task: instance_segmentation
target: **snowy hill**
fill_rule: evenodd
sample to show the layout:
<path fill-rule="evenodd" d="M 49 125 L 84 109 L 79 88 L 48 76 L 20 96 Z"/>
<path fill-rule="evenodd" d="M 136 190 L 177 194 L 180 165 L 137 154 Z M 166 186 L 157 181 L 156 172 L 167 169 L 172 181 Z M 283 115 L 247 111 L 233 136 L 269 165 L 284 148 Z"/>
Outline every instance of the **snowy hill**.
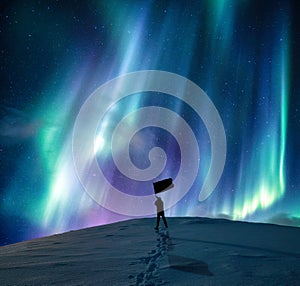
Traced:
<path fill-rule="evenodd" d="M 274 225 L 227 221 L 222 219 L 192 218 L 168 218 L 169 230 L 162 228 L 157 232 L 153 229 L 156 220 L 150 218 L 133 220 L 75 231 L 6 246 L 0 247 L 0 285 L 300 285 L 300 228 L 287 227 Z"/>

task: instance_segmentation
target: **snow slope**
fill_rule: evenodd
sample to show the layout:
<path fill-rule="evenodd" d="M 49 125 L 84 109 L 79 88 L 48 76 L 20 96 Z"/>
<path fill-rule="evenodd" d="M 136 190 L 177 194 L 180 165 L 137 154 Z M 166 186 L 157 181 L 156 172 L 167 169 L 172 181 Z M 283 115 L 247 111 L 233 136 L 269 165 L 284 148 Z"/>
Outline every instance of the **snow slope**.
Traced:
<path fill-rule="evenodd" d="M 215 285 L 300 285 L 300 228 L 288 227 L 274 225 L 237 222 L 220 219 L 194 218 L 167 218 L 169 225 L 169 232 L 162 227 L 157 233 L 154 229 L 155 219 L 149 218 L 125 221 L 118 223 L 75 231 L 6 246 L 0 247 L 0 285 Z"/>

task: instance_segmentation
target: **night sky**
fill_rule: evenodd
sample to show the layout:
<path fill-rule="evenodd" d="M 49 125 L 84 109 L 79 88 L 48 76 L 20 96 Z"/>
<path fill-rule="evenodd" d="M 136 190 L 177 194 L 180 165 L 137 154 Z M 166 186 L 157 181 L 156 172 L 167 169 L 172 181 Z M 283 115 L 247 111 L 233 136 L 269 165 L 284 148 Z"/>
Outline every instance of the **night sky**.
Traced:
<path fill-rule="evenodd" d="M 0 241 L 2 245 L 75 229 L 108 223 L 135 217 L 154 216 L 152 181 L 170 177 L 175 180 L 175 187 L 164 194 L 167 216 L 203 216 L 300 226 L 300 150 L 299 146 L 300 122 L 300 53 L 300 25 L 297 15 L 300 10 L 299 1 L 221 0 L 190 1 L 0 1 L 0 80 L 1 84 L 0 127 Z M 220 169 L 208 177 L 214 163 Z M 208 196 L 201 199 L 206 189 L 210 189 Z M 196 88 L 190 93 L 189 86 Z"/>

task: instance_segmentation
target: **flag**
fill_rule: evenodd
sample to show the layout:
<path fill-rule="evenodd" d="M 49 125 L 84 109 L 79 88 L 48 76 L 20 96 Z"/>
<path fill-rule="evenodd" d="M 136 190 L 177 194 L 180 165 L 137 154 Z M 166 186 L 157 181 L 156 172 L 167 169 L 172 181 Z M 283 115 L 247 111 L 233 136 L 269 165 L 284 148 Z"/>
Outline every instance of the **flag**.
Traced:
<path fill-rule="evenodd" d="M 169 189 L 173 188 L 174 186 L 172 178 L 167 178 L 169 179 L 166 179 L 159 181 L 153 183 L 154 190 L 155 194 L 160 193 Z"/>

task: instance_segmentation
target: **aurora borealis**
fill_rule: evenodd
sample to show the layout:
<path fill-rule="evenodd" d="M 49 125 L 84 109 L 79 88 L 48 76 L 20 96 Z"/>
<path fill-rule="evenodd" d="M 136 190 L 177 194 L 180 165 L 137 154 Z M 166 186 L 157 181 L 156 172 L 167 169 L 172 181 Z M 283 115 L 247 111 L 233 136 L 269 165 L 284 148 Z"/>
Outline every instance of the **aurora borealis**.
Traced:
<path fill-rule="evenodd" d="M 299 6 L 297 1 L 219 0 L 191 1 L 37 1 L 8 1 L 1 3 L 1 106 L 0 129 L 1 186 L 0 201 L 1 245 L 50 234 L 128 219 L 126 215 L 106 209 L 90 197 L 83 187 L 74 163 L 74 127 L 83 106 L 97 88 L 124 74 L 147 70 L 165 71 L 187 79 L 199 86 L 209 98 L 220 115 L 226 135 L 226 159 L 223 172 L 214 191 L 202 202 L 198 198 L 210 165 L 212 154 L 212 140 L 204 120 L 184 99 L 185 85 L 175 86 L 179 96 L 175 97 L 166 92 L 142 91 L 148 80 L 138 81 L 141 91 L 118 99 L 118 90 L 131 89 L 133 84 L 127 85 L 120 83 L 103 104 L 99 101 L 99 107 L 109 104 L 96 126 L 95 142 L 82 155 L 87 162 L 95 155 L 95 161 L 113 187 L 126 194 L 140 196 L 152 194 L 151 176 L 188 178 L 197 166 L 196 178 L 182 198 L 165 212 L 170 216 L 196 216 L 223 217 L 240 220 L 278 223 L 300 226 L 300 166 L 298 141 L 300 129 L 299 65 L 300 31 L 296 16 Z M 133 129 L 130 142 L 121 140 L 127 133 L 114 138 L 114 132 L 124 117 Z M 134 168 L 141 170 L 140 181 L 134 179 L 122 166 L 124 157 L 131 160 Z M 98 196 L 101 202 L 109 201 L 109 187 L 100 179 Z M 151 168 L 149 153 L 152 148 L 159 152 L 152 159 L 161 165 L 160 157 L 166 159 L 159 172 Z M 80 129 L 83 142 L 92 129 L 88 116 Z M 185 176 L 180 173 L 180 164 L 186 159 Z M 87 170 L 86 177 L 87 182 L 95 175 Z M 183 129 L 187 130 L 182 139 L 178 139 Z M 187 184 L 183 179 L 178 187 L 183 188 Z M 119 158 L 119 162 L 114 161 L 112 151 Z M 214 123 L 207 114 L 207 124 Z M 199 156 L 194 152 L 197 144 L 199 148 Z M 152 126 L 142 126 L 148 120 Z M 193 132 L 193 139 L 185 140 Z M 100 112 L 91 114 L 96 119 Z M 112 140 L 117 148 L 112 150 Z M 133 131 L 139 126 L 137 134 Z"/>

